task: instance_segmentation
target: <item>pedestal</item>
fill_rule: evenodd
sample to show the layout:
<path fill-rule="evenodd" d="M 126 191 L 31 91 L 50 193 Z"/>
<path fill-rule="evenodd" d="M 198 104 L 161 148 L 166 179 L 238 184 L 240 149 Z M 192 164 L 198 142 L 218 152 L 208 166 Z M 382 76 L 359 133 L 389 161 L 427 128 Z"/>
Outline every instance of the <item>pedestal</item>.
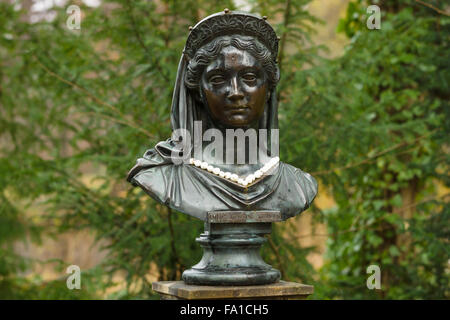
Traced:
<path fill-rule="evenodd" d="M 275 283 L 280 279 L 280 272 L 264 262 L 260 254 L 261 245 L 267 240 L 263 236 L 271 233 L 272 222 L 281 221 L 281 217 L 278 211 L 218 211 L 208 213 L 205 230 L 196 240 L 201 246 L 204 252 L 201 261 L 183 273 L 182 278 L 187 285 L 236 286 L 261 285 Z"/>
<path fill-rule="evenodd" d="M 186 284 L 182 281 L 159 281 L 152 284 L 152 289 L 160 295 L 162 300 L 188 300 L 223 299 L 262 300 L 266 299 L 275 300 L 300 300 L 305 299 L 313 293 L 313 286 L 290 282 L 281 281 L 267 285 L 245 286 L 204 286 L 190 285 Z"/>

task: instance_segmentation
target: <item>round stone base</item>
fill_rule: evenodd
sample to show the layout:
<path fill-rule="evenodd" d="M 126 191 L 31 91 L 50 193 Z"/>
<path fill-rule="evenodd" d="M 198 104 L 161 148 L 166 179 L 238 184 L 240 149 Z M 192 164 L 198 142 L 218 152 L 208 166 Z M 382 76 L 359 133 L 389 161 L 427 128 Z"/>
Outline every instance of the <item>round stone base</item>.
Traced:
<path fill-rule="evenodd" d="M 271 268 L 267 270 L 259 270 L 256 268 L 236 268 L 224 270 L 217 270 L 213 271 L 207 270 L 197 270 L 193 268 L 183 272 L 182 279 L 186 284 L 195 285 L 231 286 L 232 285 L 236 286 L 257 285 L 270 284 L 280 281 L 281 275 L 278 270 Z"/>
<path fill-rule="evenodd" d="M 182 279 L 186 284 L 193 285 L 232 286 L 265 285 L 278 282 L 281 277 L 280 272 L 264 262 L 260 254 L 261 247 L 266 240 L 263 235 L 271 233 L 271 223 L 213 223 L 205 225 L 205 230 L 196 241 L 200 244 L 203 249 L 203 256 L 200 262 L 195 265 L 190 269 L 183 272 Z"/>

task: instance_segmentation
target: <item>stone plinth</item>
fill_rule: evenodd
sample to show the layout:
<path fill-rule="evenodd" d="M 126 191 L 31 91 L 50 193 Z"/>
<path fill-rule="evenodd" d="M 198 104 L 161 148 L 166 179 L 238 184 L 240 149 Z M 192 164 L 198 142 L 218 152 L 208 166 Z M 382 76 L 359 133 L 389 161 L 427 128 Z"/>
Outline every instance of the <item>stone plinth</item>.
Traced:
<path fill-rule="evenodd" d="M 161 299 L 166 300 L 191 300 L 220 299 L 251 299 L 258 300 L 262 299 L 281 300 L 298 300 L 305 299 L 313 293 L 313 286 L 298 283 L 281 281 L 272 284 L 264 285 L 240 286 L 208 286 L 188 285 L 181 281 L 160 281 L 152 283 L 152 289 L 156 292 L 161 295 Z"/>
<path fill-rule="evenodd" d="M 264 262 L 260 254 L 261 247 L 266 240 L 264 236 L 270 234 L 273 222 L 281 221 L 281 215 L 279 211 L 216 211 L 208 213 L 205 230 L 196 240 L 203 249 L 203 256 L 200 262 L 195 265 L 190 269 L 183 272 L 182 279 L 186 284 L 193 285 L 218 286 L 241 286 L 264 285 L 278 282 L 281 276 L 280 272 Z"/>

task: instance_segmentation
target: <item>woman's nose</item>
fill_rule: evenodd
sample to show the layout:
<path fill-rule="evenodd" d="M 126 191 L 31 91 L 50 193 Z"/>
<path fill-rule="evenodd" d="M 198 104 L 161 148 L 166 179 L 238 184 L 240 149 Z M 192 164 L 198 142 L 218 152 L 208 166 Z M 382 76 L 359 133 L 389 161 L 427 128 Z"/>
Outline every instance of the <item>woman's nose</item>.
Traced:
<path fill-rule="evenodd" d="M 245 97 L 244 96 L 244 95 L 239 85 L 238 86 L 238 81 L 236 77 L 233 77 L 231 80 L 231 85 L 230 90 L 228 96 L 229 99 L 233 101 L 239 100 Z"/>

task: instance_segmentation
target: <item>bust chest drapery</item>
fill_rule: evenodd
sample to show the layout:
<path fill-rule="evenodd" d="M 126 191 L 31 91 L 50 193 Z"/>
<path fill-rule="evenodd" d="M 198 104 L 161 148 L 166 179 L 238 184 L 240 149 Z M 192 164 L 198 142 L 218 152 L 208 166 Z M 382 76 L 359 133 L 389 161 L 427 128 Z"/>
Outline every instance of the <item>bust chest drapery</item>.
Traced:
<path fill-rule="evenodd" d="M 206 219 L 207 212 L 225 210 L 271 210 L 276 209 L 281 212 L 283 220 L 296 215 L 309 207 L 317 192 L 317 182 L 312 176 L 293 166 L 280 162 L 275 172 L 250 187 L 245 188 L 204 170 L 188 164 L 175 165 L 166 159 L 155 148 L 146 152 L 143 158 L 138 159 L 136 166 L 130 172 L 129 180 L 132 184 L 140 187 L 153 198 L 161 203 L 181 212 L 191 215 L 202 220 Z"/>

